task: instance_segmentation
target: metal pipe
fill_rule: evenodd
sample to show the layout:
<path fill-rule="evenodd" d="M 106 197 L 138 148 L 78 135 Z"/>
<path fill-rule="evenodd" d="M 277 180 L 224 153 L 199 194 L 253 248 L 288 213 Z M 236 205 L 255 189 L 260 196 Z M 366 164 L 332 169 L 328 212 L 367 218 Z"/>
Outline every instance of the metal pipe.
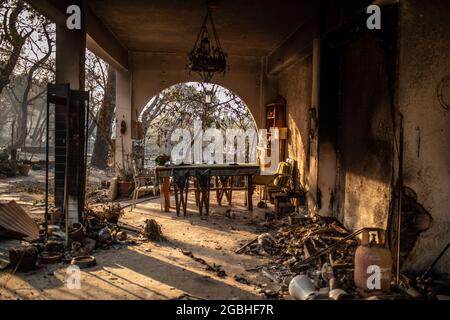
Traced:
<path fill-rule="evenodd" d="M 437 264 L 448 249 L 450 246 L 450 241 L 446 246 L 441 252 L 438 256 L 433 262 L 426 270 L 420 278 L 421 280 L 426 278 L 432 270 L 436 264 Z"/>
<path fill-rule="evenodd" d="M 47 100 L 46 119 L 46 170 L 45 191 L 45 224 L 44 222 L 45 230 L 45 240 L 47 243 L 48 237 L 48 222 L 49 206 L 48 202 L 49 196 L 49 126 L 50 118 L 49 114 L 50 109 L 49 105 L 50 105 L 48 94 L 47 96 Z"/>
<path fill-rule="evenodd" d="M 396 284 L 399 285 L 400 283 L 400 261 L 401 245 L 400 247 L 401 241 L 401 221 L 402 207 L 403 171 L 403 153 L 404 135 L 403 120 L 403 116 L 400 112 L 400 126 L 399 149 L 399 168 L 398 191 L 398 201 L 397 224 L 397 230 L 396 253 Z"/>
<path fill-rule="evenodd" d="M 350 239 L 355 237 L 359 234 L 365 230 L 366 229 L 361 229 L 351 234 L 329 246 L 319 251 L 308 258 L 302 261 L 297 263 L 296 266 L 299 266 L 307 264 L 323 255 L 324 254 L 330 251 L 339 245 L 339 244 L 344 242 Z"/>
<path fill-rule="evenodd" d="M 84 194 L 83 201 L 84 199 L 83 208 L 83 212 L 85 209 L 86 203 L 86 199 L 88 180 L 88 175 L 86 174 L 87 170 L 88 157 L 89 137 L 89 114 L 90 102 L 88 98 L 86 101 L 85 99 L 85 109 L 86 107 L 85 114 L 85 144 L 85 149 L 84 170 Z M 89 97 L 89 93 L 87 96 Z"/>

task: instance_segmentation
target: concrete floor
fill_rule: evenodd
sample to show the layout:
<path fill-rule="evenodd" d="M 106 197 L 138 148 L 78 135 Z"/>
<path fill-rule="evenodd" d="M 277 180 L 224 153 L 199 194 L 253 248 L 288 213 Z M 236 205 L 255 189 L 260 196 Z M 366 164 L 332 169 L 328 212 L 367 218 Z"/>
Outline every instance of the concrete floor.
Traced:
<path fill-rule="evenodd" d="M 122 221 L 135 226 L 141 226 L 147 218 L 155 219 L 162 227 L 163 233 L 167 240 L 161 243 L 145 242 L 136 239 L 136 245 L 116 245 L 107 250 L 97 249 L 94 254 L 98 263 L 97 267 L 81 270 L 81 289 L 68 289 L 66 285 L 67 274 L 66 269 L 67 265 L 62 264 L 43 266 L 32 272 L 11 274 L 11 270 L 0 272 L 0 300 L 5 299 L 175 299 L 187 294 L 196 297 L 206 299 L 262 299 L 258 284 L 270 287 L 270 281 L 251 269 L 268 262 L 267 258 L 258 256 L 237 255 L 233 252 L 247 241 L 251 240 L 261 233 L 261 224 L 264 220 L 264 210 L 256 209 L 250 214 L 243 205 L 244 194 L 237 191 L 234 195 L 234 201 L 237 205 L 230 208 L 237 214 L 235 219 L 226 218 L 225 213 L 230 207 L 220 207 L 212 200 L 211 216 L 207 218 L 201 218 L 195 210 L 195 205 L 190 201 L 188 218 L 179 217 L 173 212 L 163 214 L 160 210 L 159 199 L 140 204 L 130 213 L 128 208 Z M 226 278 L 220 278 L 214 273 L 205 270 L 205 266 L 183 254 L 180 250 L 191 251 L 196 257 L 203 258 L 207 263 L 221 265 L 227 274 Z M 234 275 L 243 276 L 252 282 L 252 285 L 241 284 L 234 279 Z M 0 242 L 4 254 L 8 245 L 14 245 L 18 242 Z"/>

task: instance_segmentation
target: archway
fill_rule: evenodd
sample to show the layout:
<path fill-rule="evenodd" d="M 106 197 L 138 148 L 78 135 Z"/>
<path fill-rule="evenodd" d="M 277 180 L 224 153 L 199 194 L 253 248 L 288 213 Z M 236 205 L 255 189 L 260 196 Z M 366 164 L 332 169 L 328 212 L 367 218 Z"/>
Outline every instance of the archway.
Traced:
<path fill-rule="evenodd" d="M 229 129 L 241 130 L 245 132 L 252 130 L 256 131 L 256 122 L 250 110 L 242 99 L 235 93 L 217 84 L 208 84 L 196 82 L 186 82 L 173 85 L 163 90 L 152 98 L 143 109 L 138 119 L 143 124 L 144 138 L 141 142 L 142 158 L 144 167 L 153 166 L 155 158 L 162 155 L 169 155 L 174 143 L 171 139 L 171 134 L 177 129 L 188 129 L 194 135 L 194 122 L 201 125 L 201 129 L 215 128 L 220 130 L 223 134 Z"/>

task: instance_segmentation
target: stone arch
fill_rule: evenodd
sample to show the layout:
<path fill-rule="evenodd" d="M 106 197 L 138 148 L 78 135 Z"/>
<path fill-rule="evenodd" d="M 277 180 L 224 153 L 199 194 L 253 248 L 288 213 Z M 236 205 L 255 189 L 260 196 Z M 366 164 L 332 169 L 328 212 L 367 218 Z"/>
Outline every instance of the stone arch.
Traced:
<path fill-rule="evenodd" d="M 138 116 L 151 98 L 163 90 L 171 86 L 179 83 L 192 82 L 198 82 L 199 80 L 195 74 L 189 74 L 186 69 L 186 56 L 177 54 L 139 53 L 133 53 L 132 58 L 132 79 L 133 97 L 132 101 L 133 111 L 133 117 Z M 261 59 L 254 57 L 232 57 L 229 58 L 230 70 L 228 70 L 226 76 L 217 75 L 212 82 L 225 88 L 233 92 L 241 98 L 245 103 L 254 118 L 257 127 L 261 127 L 263 123 L 263 117 L 260 112 L 261 108 L 260 93 L 260 81 Z"/>

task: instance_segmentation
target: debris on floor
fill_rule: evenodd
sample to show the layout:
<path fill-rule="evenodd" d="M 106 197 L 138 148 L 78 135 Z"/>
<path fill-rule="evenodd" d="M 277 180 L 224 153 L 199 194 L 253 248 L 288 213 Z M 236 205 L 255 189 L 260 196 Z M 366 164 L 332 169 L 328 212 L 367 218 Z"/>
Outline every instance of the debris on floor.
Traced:
<path fill-rule="evenodd" d="M 107 189 L 101 189 L 97 190 L 94 190 L 88 193 L 87 198 L 88 196 L 88 202 L 92 204 L 100 204 L 109 202 L 110 200 L 109 190 Z"/>
<path fill-rule="evenodd" d="M 181 250 L 181 251 L 184 255 L 189 257 L 193 259 L 194 261 L 198 262 L 206 267 L 205 270 L 208 271 L 216 273 L 217 276 L 223 278 L 227 276 L 226 272 L 223 269 L 221 265 L 217 265 L 215 264 L 211 265 L 204 260 L 204 259 L 196 257 L 191 251 L 189 251 Z"/>
<path fill-rule="evenodd" d="M 43 194 L 45 191 L 45 184 L 44 182 L 36 181 L 19 181 L 15 182 L 10 183 L 10 192 L 14 192 L 18 193 L 20 192 L 24 192 L 32 194 Z"/>
<path fill-rule="evenodd" d="M 86 215 L 90 217 L 93 217 L 101 221 L 105 221 L 110 223 L 117 224 L 120 218 L 124 213 L 123 209 L 119 203 L 111 203 L 107 204 L 92 206 L 88 206 L 87 210 Z"/>
<path fill-rule="evenodd" d="M 162 234 L 161 227 L 154 219 L 147 219 L 145 223 L 145 224 L 143 232 L 144 237 L 145 237 L 150 240 L 159 242 L 164 240 L 164 238 Z"/>
<path fill-rule="evenodd" d="M 339 221 L 334 218 L 316 216 L 308 217 L 294 214 L 282 220 L 280 228 L 271 234 L 267 232 L 244 244 L 234 252 L 238 254 L 263 255 L 270 258 L 271 262 L 261 268 L 261 274 L 275 286 L 260 291 L 268 297 L 281 297 L 289 294 L 293 299 L 306 300 L 318 299 L 323 300 L 366 299 L 416 299 L 445 297 L 449 292 L 450 280 L 430 276 L 431 270 L 449 247 L 446 247 L 424 274 L 416 277 L 403 274 L 400 285 L 391 284 L 392 276 L 392 261 L 391 254 L 384 244 L 384 235 L 381 229 L 366 228 L 350 233 Z M 366 265 L 375 255 L 382 271 L 381 275 L 380 286 L 377 290 L 368 289 L 365 285 L 369 276 L 361 271 L 367 269 Z"/>
<path fill-rule="evenodd" d="M 245 277 L 241 275 L 242 276 L 238 275 L 235 275 L 234 278 L 234 280 L 240 283 L 247 285 L 251 285 L 253 283 Z"/>
<path fill-rule="evenodd" d="M 249 242 L 235 252 L 239 253 L 271 256 L 272 262 L 261 270 L 264 277 L 279 285 L 279 295 L 290 293 L 293 298 L 308 299 L 343 299 L 349 297 L 348 291 L 354 297 L 358 296 L 353 283 L 354 264 L 353 259 L 358 243 L 346 229 L 336 219 L 319 217 L 308 218 L 304 217 L 297 218 L 289 217 L 284 224 L 274 235 L 264 233 L 254 240 Z M 338 291 L 330 290 L 330 281 L 334 287 Z"/>

